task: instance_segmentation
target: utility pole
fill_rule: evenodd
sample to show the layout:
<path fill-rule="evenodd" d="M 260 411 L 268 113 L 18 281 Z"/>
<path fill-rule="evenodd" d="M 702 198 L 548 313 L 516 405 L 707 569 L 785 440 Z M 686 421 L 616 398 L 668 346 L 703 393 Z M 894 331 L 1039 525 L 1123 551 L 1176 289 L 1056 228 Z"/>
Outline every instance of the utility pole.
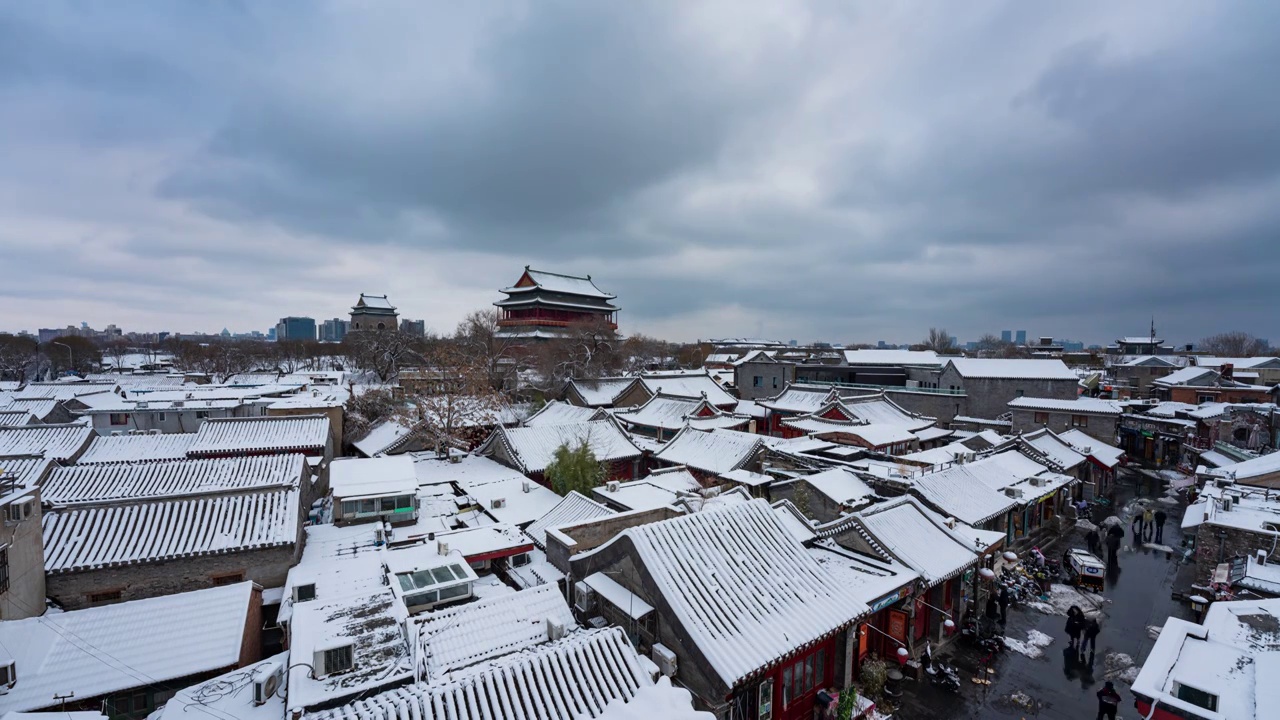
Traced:
<path fill-rule="evenodd" d="M 61 346 L 68 350 L 69 358 L 69 365 L 68 370 L 69 372 L 74 370 L 74 363 L 73 352 L 72 347 L 64 343 L 58 342 L 54 339 L 50 344 Z"/>
<path fill-rule="evenodd" d="M 53 695 L 53 699 L 56 701 L 61 701 L 61 710 L 64 714 L 66 711 L 66 700 L 74 698 L 74 692 L 72 692 L 64 695 L 56 694 Z"/>

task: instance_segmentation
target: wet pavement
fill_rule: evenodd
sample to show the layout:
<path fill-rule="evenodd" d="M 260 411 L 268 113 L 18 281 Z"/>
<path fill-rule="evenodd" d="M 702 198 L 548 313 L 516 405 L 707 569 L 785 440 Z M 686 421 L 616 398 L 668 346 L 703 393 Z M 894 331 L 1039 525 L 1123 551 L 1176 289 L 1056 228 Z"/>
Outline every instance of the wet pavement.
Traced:
<path fill-rule="evenodd" d="M 1168 616 L 1190 617 L 1189 610 L 1170 596 L 1174 587 L 1185 583 L 1189 567 L 1181 564 L 1181 534 L 1178 527 L 1186 502 L 1179 496 L 1177 505 L 1164 505 L 1168 517 L 1164 531 L 1164 544 L 1174 548 L 1173 554 L 1141 547 L 1134 549 L 1132 535 L 1127 533 L 1118 558 L 1118 571 L 1110 572 L 1102 595 L 1085 592 L 1083 598 L 1072 598 L 1067 588 L 1059 588 L 1055 604 L 1060 607 L 1079 599 L 1087 612 L 1095 608 L 1102 628 L 1092 660 L 1068 649 L 1064 614 L 1050 614 L 1024 606 L 1011 606 L 1004 636 L 1020 641 L 1034 658 L 1010 648 L 996 658 L 991 686 L 971 682 L 979 669 L 977 653 L 958 639 L 939 654 L 950 655 L 962 678 L 959 696 L 926 681 L 905 681 L 895 719 L 1027 718 L 1068 719 L 1095 718 L 1097 711 L 1096 692 L 1111 678 L 1124 698 L 1118 717 L 1137 718 L 1128 684 L 1155 641 L 1150 626 L 1161 627 Z M 1130 509 L 1135 498 L 1144 497 L 1153 502 L 1164 493 L 1162 488 L 1138 488 L 1137 473 L 1125 472 L 1118 487 L 1119 513 L 1107 510 L 1095 513 L 1095 522 Z M 1086 547 L 1085 533 L 1078 529 L 1044 550 L 1049 557 L 1059 557 L 1067 547 Z M 1045 647 L 1036 647 L 1046 641 L 1042 633 L 1052 641 Z"/>

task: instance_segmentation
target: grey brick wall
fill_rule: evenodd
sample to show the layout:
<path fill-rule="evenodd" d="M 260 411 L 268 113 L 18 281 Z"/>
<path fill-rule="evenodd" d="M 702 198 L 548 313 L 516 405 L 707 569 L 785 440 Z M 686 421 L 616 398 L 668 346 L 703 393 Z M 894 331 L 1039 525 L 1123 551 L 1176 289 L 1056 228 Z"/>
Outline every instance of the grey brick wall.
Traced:
<path fill-rule="evenodd" d="M 1031 432 L 1046 427 L 1054 432 L 1059 433 L 1072 429 L 1071 420 L 1072 414 L 1067 412 L 1037 411 L 1032 409 L 1014 408 L 1012 430 L 1016 433 Z M 1119 416 L 1095 415 L 1086 415 L 1087 426 L 1076 428 L 1092 437 L 1110 445 L 1117 445 L 1116 436 Z M 1048 414 L 1047 422 L 1039 423 L 1034 420 L 1038 412 Z"/>
<path fill-rule="evenodd" d="M 1007 404 L 1018 396 L 1071 400 L 1078 396 L 1078 383 L 1075 379 L 1053 380 L 978 378 L 964 378 L 949 366 L 941 374 L 938 385 L 942 388 L 958 387 L 964 390 L 968 398 L 966 415 L 984 418 L 995 418 L 1008 411 Z"/>
<path fill-rule="evenodd" d="M 745 363 L 735 368 L 735 382 L 739 397 L 743 399 L 755 399 L 777 396 L 795 379 L 795 364 L 789 363 L 764 362 L 766 363 Z M 757 376 L 761 378 L 760 387 L 755 386 L 754 380 Z"/>
<path fill-rule="evenodd" d="M 149 598 L 214 587 L 214 576 L 243 572 L 245 578 L 267 588 L 283 586 L 289 568 L 296 563 L 300 555 L 301 545 L 276 548 L 81 571 L 49 574 L 46 579 L 46 593 L 69 611 L 90 606 L 89 594 L 121 590 L 121 601 Z"/>

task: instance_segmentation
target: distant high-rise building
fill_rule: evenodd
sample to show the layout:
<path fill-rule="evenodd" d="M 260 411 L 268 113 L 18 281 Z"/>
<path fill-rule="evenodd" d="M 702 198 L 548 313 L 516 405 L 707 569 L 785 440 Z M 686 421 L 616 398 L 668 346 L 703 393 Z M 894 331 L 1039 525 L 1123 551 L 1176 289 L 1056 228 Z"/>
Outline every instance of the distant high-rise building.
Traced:
<path fill-rule="evenodd" d="M 64 331 L 59 329 L 41 328 L 38 331 L 38 340 L 41 344 L 50 342 L 62 336 Z"/>
<path fill-rule="evenodd" d="M 268 329 L 266 337 L 270 341 L 276 341 L 277 330 L 274 326 Z"/>
<path fill-rule="evenodd" d="M 1011 330 L 1001 330 L 1001 341 L 1005 343 L 1011 343 L 1013 339 L 1013 334 Z"/>
<path fill-rule="evenodd" d="M 316 324 L 314 319 L 309 317 L 284 317 L 276 325 L 276 341 L 293 340 L 316 340 Z"/>
<path fill-rule="evenodd" d="M 419 337 L 425 336 L 425 320 L 418 320 L 402 319 L 399 326 L 400 332 L 407 335 Z"/>
<path fill-rule="evenodd" d="M 878 340 L 877 345 L 877 349 L 886 349 L 888 346 L 885 340 Z"/>
<path fill-rule="evenodd" d="M 319 340 L 326 342 L 341 342 L 347 334 L 349 325 L 349 321 L 338 318 L 333 318 L 322 322 L 319 331 Z"/>
<path fill-rule="evenodd" d="M 1021 345 L 1026 345 L 1027 334 L 1026 330 L 1016 330 L 1015 340 L 1016 344 Z"/>

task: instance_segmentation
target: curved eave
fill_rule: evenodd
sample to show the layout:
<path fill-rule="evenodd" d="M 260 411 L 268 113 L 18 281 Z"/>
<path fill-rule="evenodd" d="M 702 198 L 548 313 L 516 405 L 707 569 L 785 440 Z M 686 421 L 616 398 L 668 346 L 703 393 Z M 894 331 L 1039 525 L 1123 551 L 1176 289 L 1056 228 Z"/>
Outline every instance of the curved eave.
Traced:
<path fill-rule="evenodd" d="M 559 292 L 566 294 L 572 294 L 559 290 L 549 289 L 541 285 L 535 284 L 530 286 L 518 287 L 510 287 L 501 289 L 500 292 L 507 294 L 521 294 L 534 291 Z M 581 295 L 584 297 L 595 297 L 600 299 L 609 300 L 614 299 L 618 296 L 603 291 L 599 291 L 599 295 Z"/>
<path fill-rule="evenodd" d="M 559 307 L 571 309 L 577 311 L 590 311 L 613 312 L 619 311 L 621 308 L 607 303 L 603 304 L 583 304 L 559 301 L 538 297 L 516 299 L 510 298 L 493 303 L 496 307 L 519 308 L 542 305 L 548 307 Z"/>

